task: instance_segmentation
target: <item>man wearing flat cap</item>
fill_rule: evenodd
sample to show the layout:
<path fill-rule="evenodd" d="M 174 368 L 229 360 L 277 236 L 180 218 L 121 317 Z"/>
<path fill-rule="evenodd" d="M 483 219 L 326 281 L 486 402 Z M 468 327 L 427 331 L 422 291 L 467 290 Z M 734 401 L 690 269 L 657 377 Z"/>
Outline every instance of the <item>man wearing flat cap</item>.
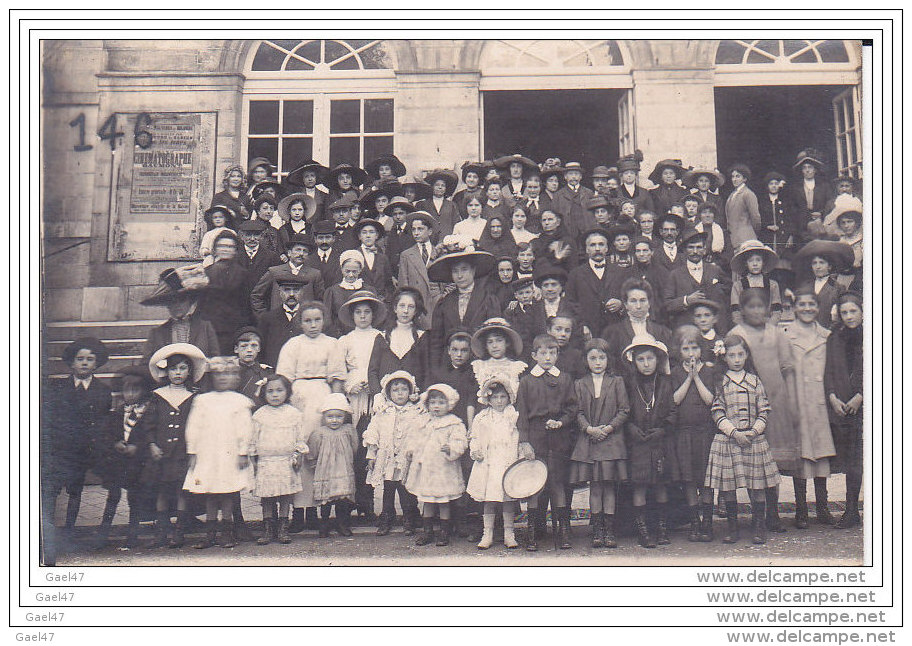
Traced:
<path fill-rule="evenodd" d="M 279 265 L 283 262 L 280 256 L 262 243 L 264 233 L 268 225 L 260 220 L 255 219 L 242 222 L 239 228 L 239 236 L 242 243 L 235 257 L 235 262 L 247 271 L 247 280 L 245 286 L 245 290 L 248 297 L 253 288 L 269 267 Z"/>

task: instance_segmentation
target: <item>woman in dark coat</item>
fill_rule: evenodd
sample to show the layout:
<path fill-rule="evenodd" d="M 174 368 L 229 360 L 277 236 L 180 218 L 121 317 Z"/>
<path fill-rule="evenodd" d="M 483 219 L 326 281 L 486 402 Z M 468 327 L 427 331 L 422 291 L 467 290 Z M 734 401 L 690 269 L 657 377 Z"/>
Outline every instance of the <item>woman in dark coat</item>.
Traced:
<path fill-rule="evenodd" d="M 492 214 L 488 219 L 478 243 L 479 248 L 490 253 L 498 258 L 503 256 L 510 257 L 515 257 L 517 252 L 517 247 L 515 242 L 509 231 L 511 227 L 511 220 L 499 214 Z"/>
<path fill-rule="evenodd" d="M 833 437 L 836 448 L 836 465 L 846 473 L 846 511 L 836 524 L 837 528 L 849 528 L 860 524 L 861 520 L 858 507 L 863 471 L 863 326 L 862 295 L 856 292 L 847 292 L 839 296 L 836 302 L 839 323 L 826 341 L 826 366 L 824 376 L 824 389 L 826 394 Z"/>
<path fill-rule="evenodd" d="M 578 264 L 578 248 L 572 236 L 568 234 L 562 224 L 562 216 L 554 211 L 545 211 L 541 213 L 542 233 L 531 244 L 537 264 L 543 262 L 547 264 L 561 268 L 568 273 Z"/>
<path fill-rule="evenodd" d="M 660 215 L 667 213 L 672 205 L 680 202 L 690 193 L 676 182 L 683 176 L 685 171 L 680 160 L 666 159 L 659 162 L 648 178 L 657 186 L 649 191 L 655 208 Z"/>
<path fill-rule="evenodd" d="M 231 209 L 238 220 L 243 220 L 248 219 L 250 215 L 244 202 L 244 196 L 247 187 L 245 181 L 244 169 L 240 166 L 235 165 L 230 167 L 225 170 L 223 180 L 223 190 L 215 194 L 209 207 L 218 205 L 225 206 Z"/>
<path fill-rule="evenodd" d="M 414 376 L 420 389 L 426 388 L 430 365 L 430 335 L 416 323 L 424 319 L 425 311 L 421 294 L 414 288 L 404 287 L 397 291 L 391 301 L 391 313 L 393 320 L 382 333 L 376 337 L 368 369 L 368 381 L 372 395 L 378 394 L 381 389 L 380 382 L 384 376 L 398 370 L 404 370 Z"/>
<path fill-rule="evenodd" d="M 214 245 L 215 263 L 205 269 L 209 284 L 200 297 L 198 311 L 201 317 L 210 321 L 215 331 L 221 353 L 225 355 L 233 354 L 235 330 L 249 324 L 250 318 L 249 294 L 245 288 L 248 276 L 248 271 L 234 260 L 237 253 L 238 241 L 233 232 L 224 231 L 216 239 Z"/>

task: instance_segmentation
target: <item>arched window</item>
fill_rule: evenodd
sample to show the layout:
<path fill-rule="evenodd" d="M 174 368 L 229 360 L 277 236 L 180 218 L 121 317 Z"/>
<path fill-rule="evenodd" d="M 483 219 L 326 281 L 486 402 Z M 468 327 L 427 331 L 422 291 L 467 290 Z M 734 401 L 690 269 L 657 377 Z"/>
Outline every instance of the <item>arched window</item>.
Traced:
<path fill-rule="evenodd" d="M 718 48 L 715 61 L 717 65 L 748 64 L 788 65 L 793 64 L 837 63 L 850 63 L 850 57 L 844 42 L 839 40 L 722 40 Z"/>
<path fill-rule="evenodd" d="M 264 40 L 254 45 L 249 55 L 245 84 L 246 158 L 265 157 L 276 163 L 281 179 L 303 159 L 312 158 L 330 166 L 345 162 L 361 166 L 382 154 L 393 152 L 394 127 L 395 57 L 392 42 L 379 40 Z"/>
<path fill-rule="evenodd" d="M 392 57 L 385 42 L 380 40 L 264 40 L 258 47 L 251 65 L 251 71 L 329 71 L 391 69 L 393 65 Z"/>
<path fill-rule="evenodd" d="M 482 69 L 489 68 L 544 67 L 559 68 L 620 66 L 624 64 L 617 42 L 613 40 L 496 40 L 486 44 L 482 59 Z"/>

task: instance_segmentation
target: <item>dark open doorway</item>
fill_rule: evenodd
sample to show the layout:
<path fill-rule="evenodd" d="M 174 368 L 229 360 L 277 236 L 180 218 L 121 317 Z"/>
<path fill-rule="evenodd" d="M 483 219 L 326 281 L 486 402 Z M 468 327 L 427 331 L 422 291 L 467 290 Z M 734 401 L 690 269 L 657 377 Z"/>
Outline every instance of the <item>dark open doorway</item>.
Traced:
<path fill-rule="evenodd" d="M 613 165 L 618 157 L 618 101 L 625 90 L 588 90 L 489 91 L 484 93 L 484 155 L 487 160 L 500 155 L 520 153 L 540 163 L 549 157 L 558 157 L 564 162 L 579 161 L 588 172 L 598 165 Z"/>
<path fill-rule="evenodd" d="M 735 163 L 746 163 L 754 173 L 753 186 L 762 191 L 761 178 L 767 172 L 776 170 L 790 178 L 793 174 L 791 168 L 800 149 L 807 147 L 817 148 L 828 161 L 827 176 L 833 176 L 836 163 L 836 144 L 832 100 L 845 86 L 750 86 L 752 87 L 715 88 L 715 106 L 718 164 L 724 173 Z"/>

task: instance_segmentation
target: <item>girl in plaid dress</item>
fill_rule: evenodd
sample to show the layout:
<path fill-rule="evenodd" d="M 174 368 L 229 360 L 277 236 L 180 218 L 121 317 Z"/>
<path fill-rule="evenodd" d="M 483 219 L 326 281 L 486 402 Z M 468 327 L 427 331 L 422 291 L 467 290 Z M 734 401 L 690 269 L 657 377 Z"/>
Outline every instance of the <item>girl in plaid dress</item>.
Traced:
<path fill-rule="evenodd" d="M 766 504 L 766 489 L 778 485 L 780 476 L 764 433 L 770 411 L 770 405 L 763 385 L 758 376 L 748 370 L 749 352 L 747 342 L 739 335 L 731 334 L 724 341 L 726 351 L 724 356 L 728 369 L 717 386 L 712 406 L 712 416 L 718 430 L 712 442 L 704 485 L 708 488 L 721 490 L 727 513 L 727 530 L 723 543 L 735 543 L 738 539 L 738 529 L 736 488 L 748 488 L 751 500 L 753 541 L 756 545 L 766 542 L 765 510 Z"/>

